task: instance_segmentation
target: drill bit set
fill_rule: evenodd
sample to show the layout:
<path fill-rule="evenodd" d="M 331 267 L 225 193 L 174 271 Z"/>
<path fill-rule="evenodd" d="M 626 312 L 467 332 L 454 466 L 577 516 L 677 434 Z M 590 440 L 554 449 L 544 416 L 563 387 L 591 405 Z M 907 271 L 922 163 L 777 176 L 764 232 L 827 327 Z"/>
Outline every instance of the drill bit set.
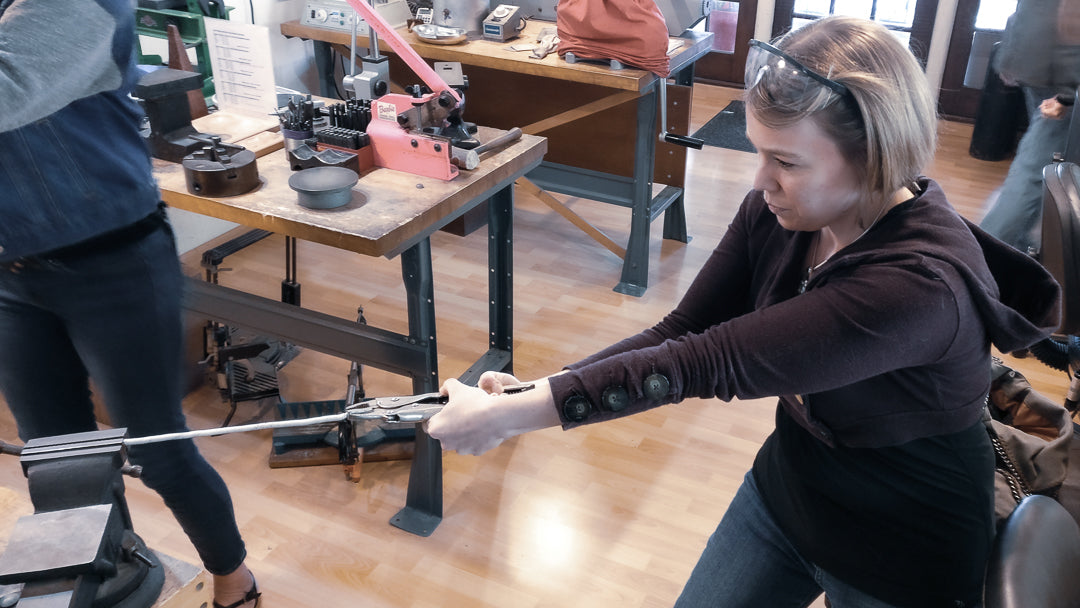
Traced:
<path fill-rule="evenodd" d="M 285 139 L 285 148 L 291 169 L 297 171 L 319 167 L 339 167 L 352 170 L 358 175 L 363 171 L 373 166 L 374 162 L 369 138 L 363 129 L 370 121 L 370 105 L 351 100 L 343 104 L 337 104 L 317 111 L 309 97 L 297 105 L 290 99 L 288 109 L 277 112 Z M 324 114 L 331 126 L 315 131 L 316 115 L 321 119 Z"/>

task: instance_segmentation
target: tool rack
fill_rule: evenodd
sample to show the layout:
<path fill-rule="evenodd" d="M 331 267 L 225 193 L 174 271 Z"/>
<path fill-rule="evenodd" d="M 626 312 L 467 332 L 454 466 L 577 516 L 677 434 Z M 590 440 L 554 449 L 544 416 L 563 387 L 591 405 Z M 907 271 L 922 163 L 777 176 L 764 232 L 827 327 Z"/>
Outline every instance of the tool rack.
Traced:
<path fill-rule="evenodd" d="M 203 77 L 203 95 L 208 98 L 214 94 L 209 46 L 204 17 L 228 19 L 228 13 L 234 8 L 226 6 L 218 0 L 139 0 L 136 11 L 136 33 L 141 36 L 163 39 L 168 39 L 167 29 L 169 25 L 175 25 L 186 48 L 195 48 L 197 69 Z M 163 65 L 167 62 L 159 55 L 143 55 L 141 42 L 137 39 L 136 48 L 138 55 L 138 63 L 146 65 Z"/>

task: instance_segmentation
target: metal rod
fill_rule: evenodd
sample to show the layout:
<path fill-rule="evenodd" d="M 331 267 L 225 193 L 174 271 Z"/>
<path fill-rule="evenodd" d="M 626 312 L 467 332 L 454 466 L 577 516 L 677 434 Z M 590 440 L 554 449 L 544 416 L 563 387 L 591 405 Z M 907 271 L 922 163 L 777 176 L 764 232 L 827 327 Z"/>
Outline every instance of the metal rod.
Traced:
<path fill-rule="evenodd" d="M 125 439 L 124 444 L 129 447 L 139 445 L 184 439 L 254 431 L 266 429 L 285 428 L 340 422 L 346 419 L 350 413 L 343 413 L 296 420 L 276 421 L 233 426 L 156 435 Z"/>
<path fill-rule="evenodd" d="M 360 18 L 359 13 L 354 14 L 351 33 L 350 52 L 351 70 L 350 75 L 354 77 L 356 76 L 356 67 L 357 63 L 356 48 L 356 42 L 358 22 Z"/>
<path fill-rule="evenodd" d="M 369 56 L 372 60 L 376 60 L 380 58 L 378 43 L 378 35 L 377 31 L 369 25 Z M 374 10 L 375 0 L 369 0 L 369 3 Z"/>

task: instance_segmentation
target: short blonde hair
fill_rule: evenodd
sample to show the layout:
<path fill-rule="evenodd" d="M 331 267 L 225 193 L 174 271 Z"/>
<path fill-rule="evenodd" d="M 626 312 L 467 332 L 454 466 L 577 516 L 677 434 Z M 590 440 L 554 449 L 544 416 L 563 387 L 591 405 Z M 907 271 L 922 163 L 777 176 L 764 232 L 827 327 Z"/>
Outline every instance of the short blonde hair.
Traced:
<path fill-rule="evenodd" d="M 785 95 L 782 79 L 756 79 L 755 75 L 747 74 L 745 98 L 748 110 L 766 127 L 781 128 L 810 117 L 835 141 L 850 164 L 865 167 L 864 186 L 871 197 L 889 197 L 898 189 L 913 182 L 932 158 L 936 148 L 937 116 L 934 100 L 921 65 L 912 53 L 886 28 L 872 21 L 844 16 L 831 16 L 814 21 L 779 38 L 773 44 L 815 72 L 845 86 L 852 95 L 842 96 L 821 87 L 832 98 L 825 105 L 803 95 Z"/>

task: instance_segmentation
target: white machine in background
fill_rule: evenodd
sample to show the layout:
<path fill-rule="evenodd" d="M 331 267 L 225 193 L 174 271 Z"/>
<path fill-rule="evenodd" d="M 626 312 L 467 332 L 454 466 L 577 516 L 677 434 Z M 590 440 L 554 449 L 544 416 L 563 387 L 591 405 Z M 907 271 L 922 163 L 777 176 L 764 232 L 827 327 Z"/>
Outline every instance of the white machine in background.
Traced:
<path fill-rule="evenodd" d="M 347 32 L 352 32 L 353 22 L 356 18 L 356 13 L 346 0 L 307 0 L 300 20 L 303 25 Z M 374 0 L 374 9 L 394 28 L 403 26 L 412 15 L 406 0 Z M 357 34 L 366 37 L 369 31 L 368 25 L 360 18 L 357 28 Z"/>
<path fill-rule="evenodd" d="M 482 34 L 485 39 L 500 41 L 505 41 L 518 35 L 519 31 L 524 28 L 523 18 L 521 8 L 515 5 L 500 4 L 482 21 Z"/>

